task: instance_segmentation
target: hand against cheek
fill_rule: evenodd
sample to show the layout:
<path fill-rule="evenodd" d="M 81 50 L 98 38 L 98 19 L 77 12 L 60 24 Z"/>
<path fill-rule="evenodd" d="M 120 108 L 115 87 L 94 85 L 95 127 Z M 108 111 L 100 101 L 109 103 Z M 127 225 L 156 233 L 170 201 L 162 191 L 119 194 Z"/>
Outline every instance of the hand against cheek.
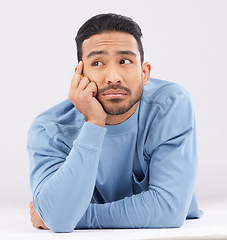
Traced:
<path fill-rule="evenodd" d="M 95 83 L 90 81 L 86 76 L 85 78 L 82 74 L 83 70 L 83 62 L 81 61 L 77 67 L 74 75 L 72 79 L 69 93 L 68 97 L 69 99 L 73 104 L 85 117 L 87 122 L 88 122 L 104 127 L 107 115 L 102 106 L 99 102 L 95 97 L 97 93 L 97 87 Z"/>

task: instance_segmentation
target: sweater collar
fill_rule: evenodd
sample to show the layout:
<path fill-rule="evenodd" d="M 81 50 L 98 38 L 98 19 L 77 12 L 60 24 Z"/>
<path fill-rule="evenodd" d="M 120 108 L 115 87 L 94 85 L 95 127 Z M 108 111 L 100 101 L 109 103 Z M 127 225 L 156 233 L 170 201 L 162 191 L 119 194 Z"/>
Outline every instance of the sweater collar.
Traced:
<path fill-rule="evenodd" d="M 114 135 L 117 134 L 121 134 L 126 132 L 133 128 L 138 122 L 138 114 L 140 105 L 140 101 L 136 109 L 136 110 L 130 118 L 129 118 L 125 121 L 119 124 L 115 125 L 105 125 L 106 130 L 107 128 L 107 132 L 106 134 Z"/>

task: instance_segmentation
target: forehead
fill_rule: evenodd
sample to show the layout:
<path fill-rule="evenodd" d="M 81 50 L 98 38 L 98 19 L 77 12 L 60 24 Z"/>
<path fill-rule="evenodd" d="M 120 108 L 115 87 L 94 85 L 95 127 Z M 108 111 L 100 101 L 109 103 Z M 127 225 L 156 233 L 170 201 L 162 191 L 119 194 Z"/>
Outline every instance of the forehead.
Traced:
<path fill-rule="evenodd" d="M 122 32 L 109 32 L 107 33 L 103 33 L 94 35 L 84 41 L 82 45 L 82 55 L 85 56 L 90 52 L 93 51 L 105 50 L 109 51 L 128 50 L 132 51 L 139 55 L 139 52 L 137 42 L 135 38 L 131 34 Z"/>

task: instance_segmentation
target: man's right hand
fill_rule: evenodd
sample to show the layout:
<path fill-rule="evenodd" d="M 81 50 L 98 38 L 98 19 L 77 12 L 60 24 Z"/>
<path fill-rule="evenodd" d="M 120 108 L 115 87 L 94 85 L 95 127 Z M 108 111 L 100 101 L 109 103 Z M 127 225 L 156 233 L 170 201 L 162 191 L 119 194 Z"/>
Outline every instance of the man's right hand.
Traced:
<path fill-rule="evenodd" d="M 30 209 L 31 222 L 32 222 L 34 228 L 42 229 L 46 229 L 48 230 L 47 226 L 44 223 L 38 214 L 35 210 L 33 204 L 33 203 L 32 201 L 29 205 Z"/>
<path fill-rule="evenodd" d="M 95 83 L 90 81 L 87 77 L 83 76 L 83 63 L 81 60 L 80 62 L 76 68 L 75 73 L 72 79 L 69 93 L 68 98 L 73 104 L 85 117 L 87 122 L 89 122 L 95 124 L 104 128 L 107 115 L 102 106 L 99 102 L 95 97 L 97 94 L 97 90 L 98 92 L 97 86 Z"/>

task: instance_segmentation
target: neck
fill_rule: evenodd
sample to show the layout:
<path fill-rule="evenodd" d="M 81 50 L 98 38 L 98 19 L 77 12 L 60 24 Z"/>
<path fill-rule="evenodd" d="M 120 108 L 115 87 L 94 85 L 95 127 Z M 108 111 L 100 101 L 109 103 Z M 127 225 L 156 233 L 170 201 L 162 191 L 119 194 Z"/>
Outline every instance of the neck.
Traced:
<path fill-rule="evenodd" d="M 106 121 L 106 125 L 116 125 L 121 123 L 125 121 L 133 115 L 137 108 L 138 104 L 138 101 L 130 110 L 123 114 L 119 115 L 108 115 Z"/>

